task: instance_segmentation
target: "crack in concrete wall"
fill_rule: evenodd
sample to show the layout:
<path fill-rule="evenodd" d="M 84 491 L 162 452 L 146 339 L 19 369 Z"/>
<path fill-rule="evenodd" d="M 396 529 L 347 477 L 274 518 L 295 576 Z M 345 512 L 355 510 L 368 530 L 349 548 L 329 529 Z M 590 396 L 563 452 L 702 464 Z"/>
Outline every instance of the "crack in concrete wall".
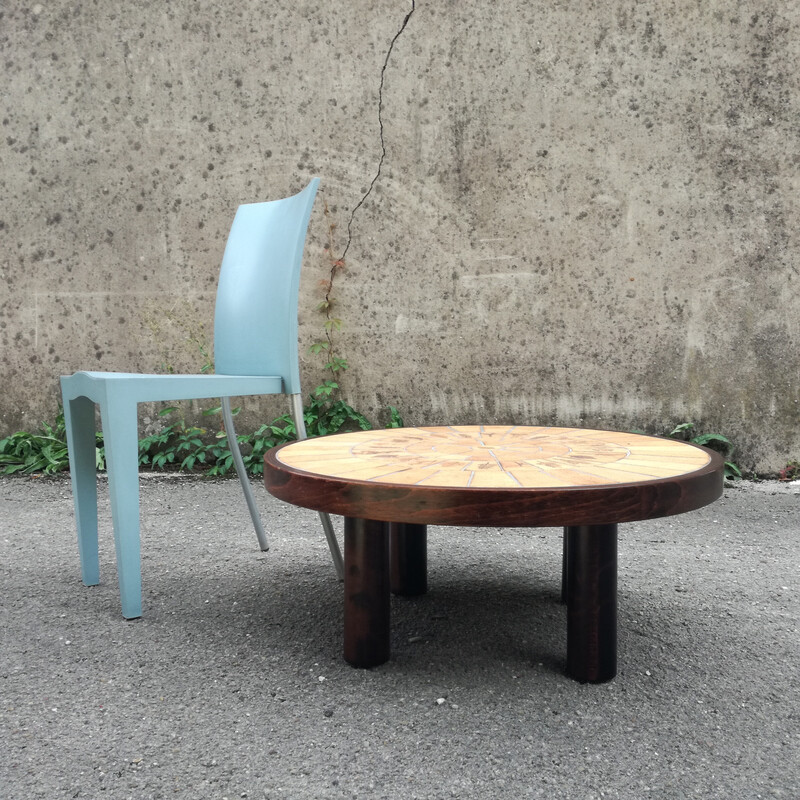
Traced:
<path fill-rule="evenodd" d="M 379 134 L 381 146 L 381 153 L 376 172 L 366 192 L 353 209 L 348 222 L 346 243 L 341 257 L 342 261 L 346 256 L 352 241 L 352 226 L 356 214 L 369 196 L 380 177 L 386 154 L 383 119 L 383 94 L 386 72 L 390 58 L 396 43 L 405 30 L 415 10 L 415 0 L 412 0 L 410 11 L 406 14 L 400 27 L 392 39 L 388 49 L 381 69 L 378 96 L 378 112 Z"/>

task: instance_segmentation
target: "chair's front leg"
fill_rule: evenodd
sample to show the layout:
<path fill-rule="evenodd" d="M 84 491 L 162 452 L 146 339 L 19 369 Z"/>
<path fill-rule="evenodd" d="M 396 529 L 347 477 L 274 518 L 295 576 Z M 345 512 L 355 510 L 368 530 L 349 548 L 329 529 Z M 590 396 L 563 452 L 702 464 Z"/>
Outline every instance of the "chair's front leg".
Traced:
<path fill-rule="evenodd" d="M 106 403 L 101 405 L 101 414 L 104 437 L 110 500 L 114 532 L 119 584 L 123 617 L 130 619 L 140 617 L 142 612 L 141 591 L 140 532 L 138 458 L 138 427 L 137 404 L 120 398 L 112 398 Z"/>
<path fill-rule="evenodd" d="M 63 404 L 70 468 L 70 472 L 81 569 L 83 583 L 88 586 L 98 584 L 100 579 L 99 572 L 96 465 L 96 442 L 95 403 L 86 397 L 65 398 Z"/>

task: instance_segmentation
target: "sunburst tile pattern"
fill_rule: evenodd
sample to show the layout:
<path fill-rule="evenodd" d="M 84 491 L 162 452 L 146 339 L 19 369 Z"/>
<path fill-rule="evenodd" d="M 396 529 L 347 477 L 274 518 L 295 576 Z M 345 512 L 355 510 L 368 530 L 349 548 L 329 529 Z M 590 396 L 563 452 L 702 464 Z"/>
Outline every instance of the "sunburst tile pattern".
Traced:
<path fill-rule="evenodd" d="M 350 481 L 357 480 L 388 484 L 486 488 L 547 488 L 620 484 L 669 478 L 694 472 L 708 465 L 711 459 L 705 451 L 682 442 L 627 433 L 573 428 L 487 425 L 409 428 L 366 431 L 304 440 L 282 448 L 278 453 L 279 461 L 291 468 Z"/>

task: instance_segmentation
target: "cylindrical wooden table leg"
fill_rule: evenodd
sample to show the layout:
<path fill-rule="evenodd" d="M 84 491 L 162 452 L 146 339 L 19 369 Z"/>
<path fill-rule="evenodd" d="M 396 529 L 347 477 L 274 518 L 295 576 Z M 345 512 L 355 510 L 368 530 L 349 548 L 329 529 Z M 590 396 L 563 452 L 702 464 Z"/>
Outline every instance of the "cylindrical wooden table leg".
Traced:
<path fill-rule="evenodd" d="M 398 595 L 411 596 L 424 594 L 427 590 L 427 526 L 423 524 L 390 523 L 391 560 L 391 592 Z"/>
<path fill-rule="evenodd" d="M 569 675 L 580 682 L 601 682 L 610 680 L 616 675 L 617 661 L 617 524 L 567 527 L 567 591 L 568 599 L 567 670 Z"/>
<path fill-rule="evenodd" d="M 362 519 L 346 518 L 344 529 L 344 658 L 351 665 L 364 668 L 380 665 L 390 658 L 390 625 L 389 534 L 388 523 Z"/>
<path fill-rule="evenodd" d="M 564 526 L 563 533 L 562 556 L 562 572 L 561 595 L 561 602 L 565 604 L 568 602 L 568 571 L 567 567 L 568 561 L 568 545 L 569 539 L 568 534 L 569 528 Z"/>

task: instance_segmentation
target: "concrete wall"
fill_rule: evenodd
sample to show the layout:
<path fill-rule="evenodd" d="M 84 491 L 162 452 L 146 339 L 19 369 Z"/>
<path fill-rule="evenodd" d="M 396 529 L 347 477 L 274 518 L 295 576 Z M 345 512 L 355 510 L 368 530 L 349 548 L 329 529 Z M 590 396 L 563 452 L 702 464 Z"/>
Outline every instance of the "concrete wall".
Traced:
<path fill-rule="evenodd" d="M 469 422 L 568 423 L 657 429 L 687 420 L 734 438 L 746 467 L 773 471 L 800 454 L 800 271 L 798 211 L 800 5 L 785 2 L 517 0 L 299 2 L 295 0 L 9 3 L 0 12 L 3 67 L 0 234 L 2 374 L 0 433 L 36 424 L 56 411 L 57 375 L 83 368 L 148 371 L 200 369 L 205 360 L 199 345 L 210 340 L 216 273 L 230 221 L 238 203 L 284 196 L 319 174 L 323 180 L 307 243 L 300 307 L 305 386 L 310 389 L 324 378 L 320 359 L 304 352 L 322 333 L 319 282 L 346 248 L 346 268 L 335 281 L 338 350 L 352 365 L 342 380 L 347 399 L 377 418 L 387 402 L 399 406 L 408 423 Z M 284 408 L 246 402 L 252 421 Z M 326 249 L 329 222 L 336 224 L 332 251 Z"/>

